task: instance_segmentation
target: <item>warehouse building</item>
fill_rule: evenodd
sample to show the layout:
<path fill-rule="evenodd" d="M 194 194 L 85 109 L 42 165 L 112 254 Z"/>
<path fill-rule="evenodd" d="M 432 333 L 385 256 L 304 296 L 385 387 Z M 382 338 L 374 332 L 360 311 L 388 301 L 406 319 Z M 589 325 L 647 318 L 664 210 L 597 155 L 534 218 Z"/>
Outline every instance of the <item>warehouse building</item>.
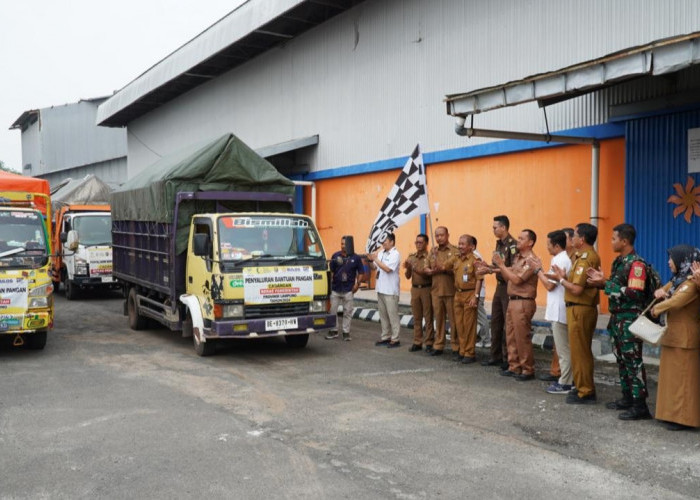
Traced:
<path fill-rule="evenodd" d="M 477 236 L 482 253 L 493 249 L 492 216 L 508 213 L 514 233 L 529 226 L 541 237 L 534 250 L 544 257 L 546 232 L 587 220 L 599 225 L 602 262 L 608 270 L 614 256 L 609 243 L 612 226 L 627 220 L 638 227 L 638 248 L 667 278 L 666 249 L 680 242 L 700 245 L 700 189 L 696 189 L 700 166 L 700 5 L 692 0 L 560 0 L 440 0 L 249 0 L 121 89 L 98 108 L 98 125 L 128 128 L 128 176 L 133 176 L 155 161 L 185 146 L 232 131 L 292 178 L 314 182 L 318 226 L 329 250 L 337 248 L 341 235 L 352 234 L 362 242 L 407 156 L 419 142 L 425 156 L 431 216 L 399 228 L 396 242 L 403 256 L 412 251 L 414 233 L 443 224 L 451 230 L 453 244 L 463 232 Z M 299 210 L 311 211 L 310 190 L 300 197 Z"/>
<path fill-rule="evenodd" d="M 79 100 L 79 102 L 26 111 L 9 128 L 21 131 L 22 153 L 22 174 L 48 180 L 53 189 L 67 179 L 81 179 L 90 174 L 95 175 L 112 187 L 116 187 L 126 179 L 127 153 L 126 129 L 108 129 L 96 126 L 95 122 L 98 106 L 105 101 L 106 97 Z"/>

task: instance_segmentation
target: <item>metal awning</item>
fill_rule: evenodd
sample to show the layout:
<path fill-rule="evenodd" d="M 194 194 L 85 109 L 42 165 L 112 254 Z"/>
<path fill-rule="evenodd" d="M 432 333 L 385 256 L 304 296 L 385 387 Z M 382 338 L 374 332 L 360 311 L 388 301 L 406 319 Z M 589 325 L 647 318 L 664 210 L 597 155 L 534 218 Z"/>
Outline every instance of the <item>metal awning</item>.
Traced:
<path fill-rule="evenodd" d="M 459 94 L 446 95 L 447 114 L 459 117 L 465 117 L 486 111 L 536 101 L 542 107 L 607 87 L 620 82 L 648 75 L 660 75 L 675 72 L 700 62 L 700 31 L 690 34 L 659 40 L 640 46 L 623 50 L 595 59 L 569 66 L 559 70 L 530 76 L 523 79 Z"/>
<path fill-rule="evenodd" d="M 204 83 L 292 39 L 363 2 L 363 0 L 248 0 L 212 26 L 153 66 L 117 92 L 98 108 L 97 125 L 120 127 Z"/>
<path fill-rule="evenodd" d="M 311 146 L 316 146 L 319 142 L 319 134 L 288 141 L 256 149 L 255 152 L 262 157 L 266 158 Z"/>

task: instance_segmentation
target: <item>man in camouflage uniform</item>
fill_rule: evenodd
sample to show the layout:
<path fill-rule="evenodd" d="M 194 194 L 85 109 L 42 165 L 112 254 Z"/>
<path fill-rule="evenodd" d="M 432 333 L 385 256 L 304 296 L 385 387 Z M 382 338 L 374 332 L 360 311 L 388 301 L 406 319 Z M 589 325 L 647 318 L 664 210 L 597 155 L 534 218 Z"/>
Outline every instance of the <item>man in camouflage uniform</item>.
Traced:
<path fill-rule="evenodd" d="M 622 420 L 635 420 L 652 418 L 645 400 L 648 395 L 645 370 L 642 357 L 642 342 L 629 332 L 629 326 L 641 313 L 648 304 L 648 297 L 645 292 L 648 271 L 646 263 L 634 250 L 636 231 L 631 224 L 621 224 L 613 227 L 612 248 L 619 256 L 614 260 L 610 277 L 606 279 L 600 270 L 588 269 L 588 283 L 603 289 L 609 298 L 610 320 L 608 326 L 613 349 L 617 361 L 623 398 L 606 404 L 607 409 L 626 410 L 617 416 Z"/>

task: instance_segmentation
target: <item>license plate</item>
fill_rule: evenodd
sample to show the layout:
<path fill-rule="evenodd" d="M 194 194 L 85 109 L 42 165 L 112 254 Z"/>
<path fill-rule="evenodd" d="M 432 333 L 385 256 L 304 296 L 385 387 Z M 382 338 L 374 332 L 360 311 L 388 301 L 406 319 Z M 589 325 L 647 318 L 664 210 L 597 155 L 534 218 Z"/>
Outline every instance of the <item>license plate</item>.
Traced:
<path fill-rule="evenodd" d="M 109 283 L 113 282 L 113 278 L 110 276 L 108 277 L 102 277 L 102 282 L 105 283 Z"/>
<path fill-rule="evenodd" d="M 266 331 L 277 330 L 298 329 L 298 323 L 297 318 L 279 318 L 277 319 L 272 319 L 266 320 L 265 325 Z"/>

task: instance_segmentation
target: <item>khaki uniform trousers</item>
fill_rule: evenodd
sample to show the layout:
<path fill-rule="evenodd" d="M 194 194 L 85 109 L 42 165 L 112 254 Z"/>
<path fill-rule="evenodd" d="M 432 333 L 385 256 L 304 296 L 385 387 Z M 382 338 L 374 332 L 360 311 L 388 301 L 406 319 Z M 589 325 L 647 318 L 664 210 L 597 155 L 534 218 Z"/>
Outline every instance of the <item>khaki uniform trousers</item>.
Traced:
<path fill-rule="evenodd" d="M 457 352 L 459 349 L 458 339 L 455 324 L 453 300 L 453 296 L 438 296 L 434 294 L 432 296 L 433 312 L 436 324 L 435 339 L 433 346 L 435 350 L 444 350 L 446 338 L 446 317 L 449 318 L 449 322 L 451 327 L 451 344 L 453 352 Z"/>
<path fill-rule="evenodd" d="M 455 326 L 457 327 L 452 329 L 454 336 L 455 332 L 459 338 L 459 355 L 466 357 L 475 357 L 476 336 L 477 316 L 478 312 L 477 307 L 471 307 L 467 304 L 474 296 L 474 290 L 467 291 L 457 291 L 454 300 L 454 306 Z"/>
<path fill-rule="evenodd" d="M 414 333 L 413 344 L 421 346 L 425 344 L 426 347 L 433 345 L 435 336 L 434 332 L 431 291 L 430 285 L 422 288 L 411 287 L 411 307 L 414 320 Z M 425 328 L 425 338 L 422 336 Z M 423 327 L 423 321 L 425 321 L 425 327 Z"/>
<path fill-rule="evenodd" d="M 514 300 L 510 299 L 508 304 L 508 308 L 506 314 L 506 337 L 509 371 L 516 373 L 520 373 L 529 375 L 534 373 L 534 356 L 531 338 L 531 321 L 536 309 L 536 302 L 533 300 Z"/>
<path fill-rule="evenodd" d="M 592 341 L 598 314 L 596 306 L 572 305 L 567 307 L 568 334 L 571 354 L 571 361 L 573 376 L 573 381 L 578 391 L 578 396 L 583 397 L 595 394 L 594 373 L 594 361 L 591 348 Z"/>

